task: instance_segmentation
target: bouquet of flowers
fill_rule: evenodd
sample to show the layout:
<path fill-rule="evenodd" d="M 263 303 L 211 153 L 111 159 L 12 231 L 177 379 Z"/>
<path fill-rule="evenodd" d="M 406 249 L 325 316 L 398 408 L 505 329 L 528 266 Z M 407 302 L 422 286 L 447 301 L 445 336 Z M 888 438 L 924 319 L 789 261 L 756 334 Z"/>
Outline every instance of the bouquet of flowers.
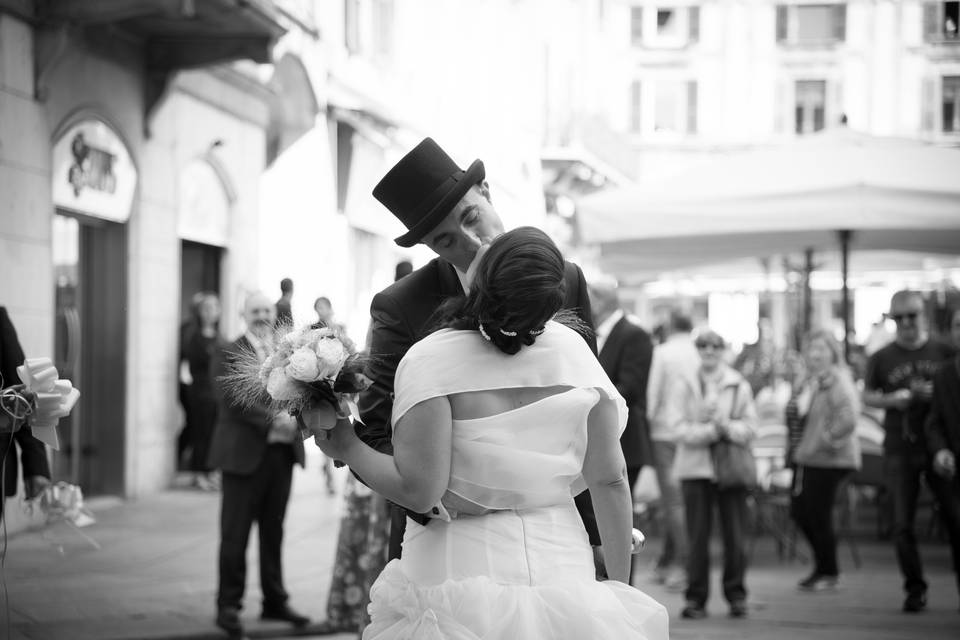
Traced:
<path fill-rule="evenodd" d="M 226 375 L 221 378 L 228 396 L 241 407 L 251 407 L 265 403 L 278 412 L 285 412 L 297 418 L 302 410 L 328 403 L 340 417 L 345 417 L 346 410 L 358 418 L 355 401 L 357 394 L 367 388 L 371 382 L 363 373 L 368 358 L 357 351 L 353 342 L 340 330 L 317 323 L 296 330 L 289 325 L 279 325 L 274 334 L 275 351 L 261 363 L 254 351 L 240 352 L 227 366 Z M 298 420 L 304 439 L 310 435 L 302 422 Z"/>

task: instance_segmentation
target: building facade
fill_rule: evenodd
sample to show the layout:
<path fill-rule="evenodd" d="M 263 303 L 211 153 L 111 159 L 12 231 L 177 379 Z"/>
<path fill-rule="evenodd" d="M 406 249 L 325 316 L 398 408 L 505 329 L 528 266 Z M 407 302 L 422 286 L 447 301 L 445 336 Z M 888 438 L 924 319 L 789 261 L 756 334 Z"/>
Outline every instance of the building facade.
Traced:
<path fill-rule="evenodd" d="M 60 420 L 60 449 L 51 453 L 54 478 L 79 484 L 87 495 L 137 496 L 169 485 L 175 466 L 175 441 L 182 422 L 177 401 L 178 329 L 195 291 L 214 290 L 224 299 L 223 332 L 229 336 L 241 326 L 235 311 L 244 290 L 255 288 L 257 279 L 259 178 L 265 163 L 270 91 L 248 69 L 231 61 L 245 59 L 267 62 L 283 28 L 271 3 L 224 0 L 207 4 L 142 2 L 132 4 L 0 2 L 0 226 L 0 303 L 7 307 L 29 356 L 52 356 L 63 378 L 71 378 L 83 396 L 69 419 Z M 27 525 L 19 509 L 8 509 L 11 529 Z"/>

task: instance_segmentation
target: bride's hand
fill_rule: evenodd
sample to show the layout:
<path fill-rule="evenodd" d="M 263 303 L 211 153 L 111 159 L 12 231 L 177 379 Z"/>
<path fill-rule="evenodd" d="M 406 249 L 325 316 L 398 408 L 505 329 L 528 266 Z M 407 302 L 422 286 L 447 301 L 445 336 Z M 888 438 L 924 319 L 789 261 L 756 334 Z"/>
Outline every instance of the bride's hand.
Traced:
<path fill-rule="evenodd" d="M 349 443 L 351 438 L 356 437 L 348 414 L 343 411 L 337 411 L 327 403 L 323 403 L 319 406 L 305 409 L 301 413 L 301 419 L 308 430 L 314 437 L 315 444 L 328 456 L 340 460 Z"/>

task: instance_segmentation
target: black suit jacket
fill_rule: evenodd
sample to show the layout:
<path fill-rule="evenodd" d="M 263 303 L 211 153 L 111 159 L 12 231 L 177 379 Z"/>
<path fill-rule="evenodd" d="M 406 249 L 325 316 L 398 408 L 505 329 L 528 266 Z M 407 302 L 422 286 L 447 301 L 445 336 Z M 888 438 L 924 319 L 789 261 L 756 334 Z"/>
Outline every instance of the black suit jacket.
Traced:
<path fill-rule="evenodd" d="M 20 459 L 23 465 L 23 477 L 43 476 L 49 479 L 51 474 L 44 444 L 33 436 L 32 430 L 24 424 L 11 438 L 8 433 L 0 436 L 0 451 L 5 451 L 6 455 L 0 464 L 3 468 L 5 493 L 7 498 L 16 495 L 17 485 L 18 459 L 15 449 L 20 448 Z M 14 326 L 11 321 L 5 307 L 0 306 L 0 371 L 3 389 L 21 383 L 15 368 L 23 364 L 25 357 Z M 0 495 L 0 512 L 2 512 L 3 497 Z"/>
<path fill-rule="evenodd" d="M 372 361 L 368 369 L 368 375 L 373 381 L 371 387 L 360 396 L 359 407 L 362 423 L 357 425 L 357 432 L 361 439 L 380 452 L 392 453 L 392 429 L 390 421 L 393 403 L 394 376 L 399 363 L 411 346 L 421 338 L 435 312 L 446 299 L 464 294 L 454 267 L 443 259 L 435 258 L 424 266 L 401 279 L 374 296 L 371 306 L 371 328 L 369 350 Z M 588 326 L 593 327 L 588 289 L 581 270 L 574 264 L 567 262 L 565 272 L 565 308 L 574 310 Z M 594 522 L 587 522 L 587 530 L 593 540 L 599 540 Z M 585 339 L 596 354 L 596 339 L 592 335 Z"/>
<path fill-rule="evenodd" d="M 267 439 L 272 420 L 277 413 L 269 407 L 264 390 L 264 401 L 252 408 L 242 409 L 225 397 L 218 383 L 217 390 L 219 409 L 210 447 L 208 463 L 211 468 L 218 468 L 227 473 L 252 474 L 260 463 L 267 445 Z M 221 351 L 215 359 L 214 370 L 217 378 L 225 374 L 229 365 L 241 352 L 254 350 L 246 336 L 242 336 Z M 295 461 L 303 467 L 304 461 L 304 446 L 298 435 L 292 443 Z"/>
<path fill-rule="evenodd" d="M 939 367 L 933 379 L 934 387 L 932 402 L 925 427 L 927 444 L 931 456 L 941 449 L 947 449 L 960 459 L 960 356 L 956 356 Z"/>
<path fill-rule="evenodd" d="M 646 414 L 646 391 L 653 350 L 651 338 L 642 328 L 633 323 L 624 316 L 612 328 L 599 354 L 601 366 L 625 400 L 628 410 L 628 418 L 625 430 L 621 437 L 621 444 L 627 467 L 633 470 L 652 463 L 652 448 Z"/>

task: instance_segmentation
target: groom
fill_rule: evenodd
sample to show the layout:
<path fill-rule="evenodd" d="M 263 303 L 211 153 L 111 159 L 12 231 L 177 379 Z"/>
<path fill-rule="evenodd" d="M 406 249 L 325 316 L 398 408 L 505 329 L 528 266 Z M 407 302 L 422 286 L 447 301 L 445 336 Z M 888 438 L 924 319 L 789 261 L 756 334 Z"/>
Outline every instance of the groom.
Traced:
<path fill-rule="evenodd" d="M 482 245 L 490 242 L 504 231 L 503 224 L 492 204 L 483 163 L 476 159 L 464 172 L 431 138 L 426 138 L 398 162 L 374 188 L 373 195 L 405 225 L 408 231 L 394 240 L 401 247 L 411 247 L 419 243 L 428 246 L 438 257 L 375 295 L 371 305 L 371 333 L 369 352 L 375 356 L 368 372 L 374 384 L 360 396 L 359 408 L 363 424 L 357 426 L 359 438 L 381 452 L 392 453 L 390 418 L 393 404 L 394 377 L 398 364 L 409 348 L 422 337 L 434 312 L 446 299 L 464 294 L 468 268 Z M 580 268 L 568 261 L 565 274 L 566 296 L 564 307 L 575 310 L 584 322 L 593 327 L 587 287 Z M 427 517 L 391 506 L 390 558 L 398 558 L 407 516 L 425 524 Z M 598 547 L 600 542 L 589 494 L 585 492 L 575 499 L 592 545 Z M 586 340 L 596 354 L 595 340 L 591 337 Z"/>

